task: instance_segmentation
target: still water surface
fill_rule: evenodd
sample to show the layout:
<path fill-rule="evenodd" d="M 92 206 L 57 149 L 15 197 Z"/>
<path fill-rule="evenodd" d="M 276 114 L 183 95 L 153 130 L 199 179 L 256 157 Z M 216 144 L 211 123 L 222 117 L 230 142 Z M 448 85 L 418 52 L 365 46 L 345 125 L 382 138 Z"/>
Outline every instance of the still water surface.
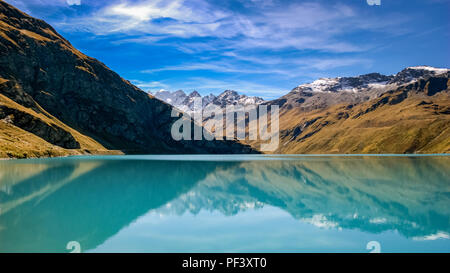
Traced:
<path fill-rule="evenodd" d="M 382 252 L 450 252 L 450 156 L 264 156 L 258 155 L 234 156 L 182 156 L 163 155 L 159 156 L 108 156 L 0 161 L 0 252 L 71 252 L 65 248 L 69 241 L 79 241 L 82 252 L 370 252 L 366 248 L 368 242 L 375 241 L 379 243 Z"/>

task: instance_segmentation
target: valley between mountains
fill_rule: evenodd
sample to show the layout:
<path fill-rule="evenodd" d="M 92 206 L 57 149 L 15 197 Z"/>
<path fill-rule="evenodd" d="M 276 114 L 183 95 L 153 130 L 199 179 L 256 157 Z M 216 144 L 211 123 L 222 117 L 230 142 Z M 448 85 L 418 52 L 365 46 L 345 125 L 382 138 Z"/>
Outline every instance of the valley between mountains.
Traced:
<path fill-rule="evenodd" d="M 260 141 L 217 140 L 213 141 L 174 141 L 171 136 L 171 126 L 179 118 L 171 116 L 172 111 L 193 113 L 192 98 L 201 97 L 203 106 L 212 104 L 223 108 L 227 105 L 278 105 L 280 109 L 280 141 L 278 149 L 272 153 L 286 154 L 445 153 L 450 153 L 450 69 L 425 66 L 409 67 L 394 75 L 383 75 L 376 73 L 352 77 L 321 79 L 297 87 L 287 94 L 275 100 L 267 101 L 258 97 L 249 97 L 228 89 L 218 96 L 210 95 L 203 97 L 197 92 L 186 94 L 182 91 L 171 92 L 165 91 L 149 94 L 122 78 L 99 61 L 81 53 L 44 21 L 32 17 L 0 0 L 0 158 L 42 157 L 90 154 L 202 154 L 259 153 Z M 193 123 L 193 127 L 202 125 Z"/>

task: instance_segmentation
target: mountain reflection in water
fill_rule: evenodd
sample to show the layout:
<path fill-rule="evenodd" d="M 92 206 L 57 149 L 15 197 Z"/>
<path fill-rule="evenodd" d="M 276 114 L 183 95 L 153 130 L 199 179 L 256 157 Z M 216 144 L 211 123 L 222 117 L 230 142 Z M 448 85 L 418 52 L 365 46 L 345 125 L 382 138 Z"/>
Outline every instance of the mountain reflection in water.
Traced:
<path fill-rule="evenodd" d="M 70 241 L 79 241 L 84 250 L 93 250 L 144 215 L 153 212 L 158 215 L 171 215 L 176 217 L 188 214 L 196 215 L 201 212 L 211 212 L 212 217 L 224 217 L 229 220 L 246 211 L 263 210 L 267 207 L 279 208 L 297 221 L 312 224 L 319 228 L 354 230 L 376 234 L 388 231 L 395 231 L 408 240 L 423 240 L 438 237 L 449 242 L 450 226 L 450 156 L 398 157 L 321 157 L 269 156 L 233 157 L 205 156 L 183 161 L 183 156 L 122 156 L 118 157 L 69 158 L 0 161 L 0 252 L 66 252 L 65 245 Z M 233 230 L 229 236 L 239 236 L 239 230 Z M 237 217 L 234 226 L 239 227 Z"/>

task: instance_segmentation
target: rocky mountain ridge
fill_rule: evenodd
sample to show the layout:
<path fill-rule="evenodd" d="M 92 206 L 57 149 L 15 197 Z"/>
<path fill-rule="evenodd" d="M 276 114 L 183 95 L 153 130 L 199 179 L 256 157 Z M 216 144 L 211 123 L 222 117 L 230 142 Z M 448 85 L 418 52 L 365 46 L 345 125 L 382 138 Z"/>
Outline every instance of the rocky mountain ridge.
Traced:
<path fill-rule="evenodd" d="M 175 91 L 173 92 L 162 90 L 155 93 L 154 96 L 159 99 L 171 105 L 176 107 L 181 110 L 190 114 L 195 111 L 194 106 L 194 99 L 199 97 L 202 101 L 202 107 L 204 108 L 213 105 L 217 106 L 223 109 L 228 105 L 239 105 L 243 106 L 254 105 L 258 105 L 264 102 L 264 99 L 257 97 L 250 97 L 246 95 L 242 95 L 237 92 L 233 90 L 226 90 L 217 96 L 210 94 L 202 97 L 196 90 L 188 94 L 181 90 Z"/>
<path fill-rule="evenodd" d="M 387 76 L 379 73 L 373 73 L 352 77 L 321 78 L 311 83 L 300 85 L 291 92 L 359 92 L 369 88 L 375 88 L 388 87 L 393 84 L 397 86 L 415 81 L 419 79 L 443 74 L 449 72 L 449 69 L 430 67 L 432 66 L 417 66 L 415 67 L 409 67 L 404 69 L 396 74 Z"/>
<path fill-rule="evenodd" d="M 418 66 L 404 69 L 396 74 L 388 76 L 377 73 L 374 73 L 351 77 L 323 78 L 315 81 L 311 83 L 299 85 L 287 94 L 277 99 L 266 103 L 270 105 L 277 104 L 284 110 L 297 109 L 308 111 L 318 109 L 324 109 L 333 105 L 344 103 L 361 103 L 376 98 L 386 92 L 397 89 L 403 85 L 408 84 L 431 77 L 437 77 L 448 74 L 450 69 L 442 68 L 436 68 L 429 66 Z"/>

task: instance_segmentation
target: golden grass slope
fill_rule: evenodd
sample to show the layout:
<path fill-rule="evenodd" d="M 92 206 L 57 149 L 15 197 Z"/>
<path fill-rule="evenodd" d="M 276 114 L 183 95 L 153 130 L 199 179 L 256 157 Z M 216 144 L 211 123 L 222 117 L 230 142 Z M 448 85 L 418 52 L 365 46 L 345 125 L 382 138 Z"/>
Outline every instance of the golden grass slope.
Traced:
<path fill-rule="evenodd" d="M 379 104 L 380 101 L 394 101 L 399 94 L 395 93 L 388 93 L 374 100 L 358 105 L 336 105 L 327 109 L 308 112 L 302 112 L 294 109 L 281 113 L 280 122 L 280 148 L 274 153 L 303 154 L 370 154 L 393 153 L 399 154 L 410 153 L 450 153 L 450 101 L 449 90 L 432 96 L 412 95 L 398 103 Z"/>
<path fill-rule="evenodd" d="M 94 153 L 99 154 L 120 154 L 120 151 L 112 151 L 108 150 L 99 143 L 87 136 L 82 134 L 61 122 L 41 108 L 42 113 L 38 113 L 31 109 L 18 104 L 0 93 L 0 107 L 4 106 L 10 108 L 26 113 L 44 122 L 50 126 L 57 126 L 71 133 L 72 135 L 80 145 L 80 149 L 65 149 L 56 145 L 51 144 L 33 133 L 26 131 L 10 122 L 8 118 L 0 119 L 0 158 L 18 158 L 37 157 L 48 156 L 46 157 L 56 156 L 77 155 Z"/>

